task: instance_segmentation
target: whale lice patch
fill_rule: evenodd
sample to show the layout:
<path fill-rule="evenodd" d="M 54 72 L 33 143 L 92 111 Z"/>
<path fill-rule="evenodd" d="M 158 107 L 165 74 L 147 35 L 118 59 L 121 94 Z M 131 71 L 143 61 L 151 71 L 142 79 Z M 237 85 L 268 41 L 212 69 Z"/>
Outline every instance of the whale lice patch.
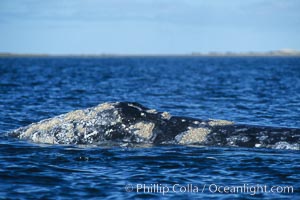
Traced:
<path fill-rule="evenodd" d="M 66 121 L 72 121 L 81 120 L 86 118 L 86 115 L 84 111 L 82 110 L 77 110 L 73 111 L 63 115 L 64 118 L 62 118 Z"/>
<path fill-rule="evenodd" d="M 20 140 L 21 139 L 24 138 L 30 138 L 30 137 L 34 138 L 36 136 L 32 135 L 37 132 L 46 132 L 52 129 L 53 127 L 58 126 L 60 125 L 61 121 L 59 119 L 55 118 L 51 119 L 47 119 L 40 122 L 39 123 L 35 123 L 30 126 L 23 132 L 19 135 Z"/>
<path fill-rule="evenodd" d="M 214 120 L 214 119 L 208 122 L 209 127 L 210 126 L 223 126 L 235 124 L 231 121 L 223 120 Z"/>
<path fill-rule="evenodd" d="M 104 103 L 102 104 L 97 105 L 99 106 L 94 107 L 94 109 L 96 112 L 100 112 L 106 110 L 113 109 L 115 104 L 117 103 Z"/>
<path fill-rule="evenodd" d="M 179 135 L 176 136 L 175 139 L 179 144 L 192 144 L 199 143 L 203 142 L 206 138 L 206 136 L 210 133 L 210 129 L 206 128 L 188 128 L 190 129 L 184 132 Z"/>
<path fill-rule="evenodd" d="M 163 119 L 165 119 L 169 120 L 171 118 L 171 114 L 167 112 L 163 112 L 161 115 Z"/>
<path fill-rule="evenodd" d="M 147 140 L 151 138 L 153 130 L 155 126 L 155 124 L 150 122 L 151 123 L 139 122 L 138 123 L 131 125 L 129 128 L 134 134 L 141 138 L 146 139 L 147 139 Z"/>

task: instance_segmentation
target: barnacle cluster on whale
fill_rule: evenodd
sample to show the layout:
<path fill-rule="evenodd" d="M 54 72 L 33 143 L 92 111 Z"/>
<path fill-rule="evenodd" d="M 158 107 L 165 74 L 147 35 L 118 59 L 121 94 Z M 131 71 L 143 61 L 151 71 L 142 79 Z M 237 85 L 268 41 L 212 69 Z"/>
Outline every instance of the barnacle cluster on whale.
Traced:
<path fill-rule="evenodd" d="M 131 102 L 117 102 L 113 103 L 104 103 L 97 106 L 81 110 L 77 110 L 19 128 L 8 134 L 20 139 L 24 139 L 39 143 L 56 144 L 97 144 L 110 141 L 119 142 L 162 144 L 177 144 L 188 145 L 192 144 L 220 146 L 255 147 L 261 147 L 299 150 L 300 136 L 300 130 L 291 128 L 280 128 L 256 126 L 238 124 L 225 120 L 203 120 L 187 117 L 172 116 L 169 112 L 159 112 L 155 110 L 147 108 L 140 104 Z"/>

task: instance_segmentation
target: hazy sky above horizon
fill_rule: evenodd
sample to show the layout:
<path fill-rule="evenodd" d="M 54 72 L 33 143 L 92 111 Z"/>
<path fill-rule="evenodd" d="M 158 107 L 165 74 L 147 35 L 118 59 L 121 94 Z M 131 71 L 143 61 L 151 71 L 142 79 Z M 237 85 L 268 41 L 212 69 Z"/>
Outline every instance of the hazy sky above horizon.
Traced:
<path fill-rule="evenodd" d="M 128 54 L 209 52 L 214 51 L 222 52 L 229 51 L 237 52 L 254 51 L 267 51 L 287 48 L 300 50 L 300 0 L 294 0 L 53 0 L 49 1 L 33 0 L 0 0 L 0 52 L 25 53 L 80 54 L 117 53 Z"/>

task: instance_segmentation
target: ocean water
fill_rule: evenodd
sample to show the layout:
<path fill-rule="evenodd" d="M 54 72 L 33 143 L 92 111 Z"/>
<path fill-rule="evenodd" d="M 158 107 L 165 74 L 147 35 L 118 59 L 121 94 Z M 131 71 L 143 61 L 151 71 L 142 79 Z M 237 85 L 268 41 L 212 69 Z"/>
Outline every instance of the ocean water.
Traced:
<path fill-rule="evenodd" d="M 104 102 L 125 101 L 134 101 L 160 111 L 167 111 L 174 115 L 194 117 L 204 119 L 226 119 L 238 123 L 280 127 L 300 128 L 300 58 L 286 57 L 134 57 L 99 58 L 29 58 L 0 58 L 0 199 L 159 199 L 300 199 L 300 151 L 251 148 L 215 147 L 168 145 L 162 146 L 140 145 L 130 145 L 122 146 L 114 144 L 102 146 L 51 145 L 35 144 L 6 137 L 5 133 L 21 126 L 73 110 L 90 107 Z"/>

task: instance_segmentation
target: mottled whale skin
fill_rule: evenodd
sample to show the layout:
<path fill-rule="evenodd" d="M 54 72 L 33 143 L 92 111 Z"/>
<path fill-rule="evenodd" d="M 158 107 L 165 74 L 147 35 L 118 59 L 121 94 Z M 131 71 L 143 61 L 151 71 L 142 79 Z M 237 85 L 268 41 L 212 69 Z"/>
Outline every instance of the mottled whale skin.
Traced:
<path fill-rule="evenodd" d="M 236 124 L 230 121 L 222 120 L 203 120 L 186 117 L 171 116 L 170 113 L 153 110 L 136 103 L 130 102 L 117 102 L 115 103 L 105 103 L 94 107 L 81 110 L 77 110 L 19 128 L 9 133 L 10 136 L 28 140 L 38 143 L 57 144 L 98 144 L 110 142 L 131 143 L 170 144 L 217 146 L 258 147 L 299 150 L 300 138 L 300 129 L 290 128 L 279 128 L 259 126 Z"/>

